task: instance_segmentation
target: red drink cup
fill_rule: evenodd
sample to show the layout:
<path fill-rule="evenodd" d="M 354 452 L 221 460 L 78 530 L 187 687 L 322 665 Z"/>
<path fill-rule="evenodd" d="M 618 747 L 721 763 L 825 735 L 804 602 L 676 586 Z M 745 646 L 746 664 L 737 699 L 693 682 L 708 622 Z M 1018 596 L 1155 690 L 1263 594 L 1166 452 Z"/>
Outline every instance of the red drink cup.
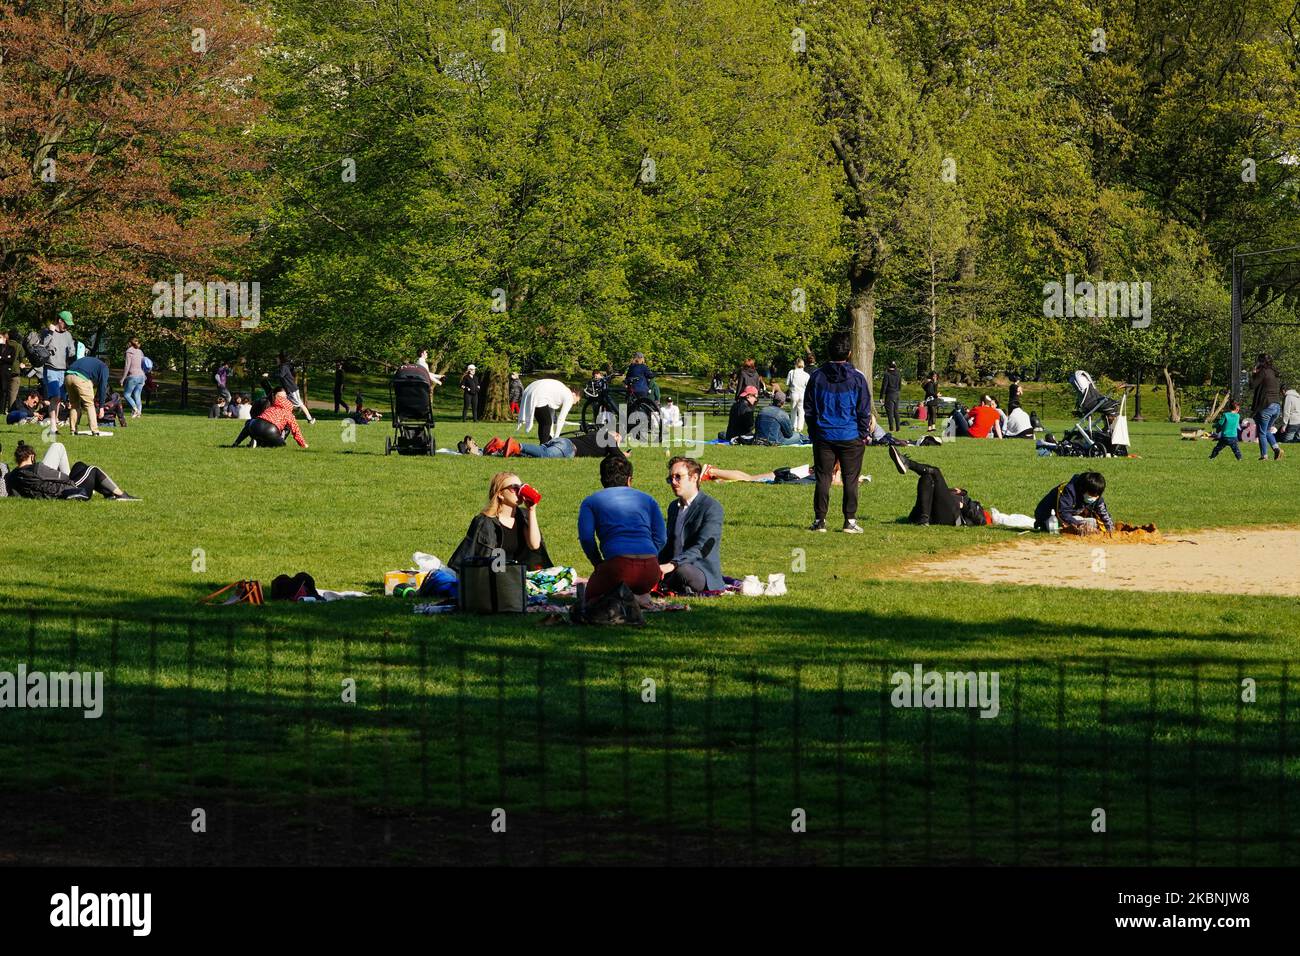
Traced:
<path fill-rule="evenodd" d="M 540 491 L 527 484 L 523 484 L 519 490 L 519 497 L 525 501 L 531 506 L 538 504 L 542 497 Z"/>

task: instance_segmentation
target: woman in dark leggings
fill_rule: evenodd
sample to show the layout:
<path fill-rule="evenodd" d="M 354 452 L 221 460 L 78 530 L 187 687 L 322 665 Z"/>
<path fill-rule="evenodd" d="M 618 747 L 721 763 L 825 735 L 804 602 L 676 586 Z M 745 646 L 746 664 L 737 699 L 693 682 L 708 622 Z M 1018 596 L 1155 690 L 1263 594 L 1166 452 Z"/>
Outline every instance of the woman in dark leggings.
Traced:
<path fill-rule="evenodd" d="M 62 456 L 60 461 L 53 460 L 49 452 L 44 462 L 37 462 L 35 449 L 21 441 L 15 451 L 15 469 L 6 476 L 9 492 L 15 496 L 34 499 L 88 500 L 97 492 L 106 498 L 117 500 L 140 500 L 127 494 L 98 467 L 79 462 L 66 467 L 67 458 L 58 442 L 51 446 L 51 452 L 57 447 Z"/>
<path fill-rule="evenodd" d="M 291 434 L 302 449 L 308 447 L 295 418 L 294 405 L 286 396 L 282 387 L 276 385 L 272 390 L 273 400 L 259 415 L 247 421 L 232 447 L 237 447 L 247 438 L 251 438 L 258 447 L 282 447 L 286 444 L 284 436 L 286 428 Z"/>
<path fill-rule="evenodd" d="M 262 418 L 250 418 L 245 424 L 238 437 L 231 447 L 237 447 L 247 439 L 251 439 L 258 447 L 281 447 L 285 445 L 284 435 L 280 428 Z"/>

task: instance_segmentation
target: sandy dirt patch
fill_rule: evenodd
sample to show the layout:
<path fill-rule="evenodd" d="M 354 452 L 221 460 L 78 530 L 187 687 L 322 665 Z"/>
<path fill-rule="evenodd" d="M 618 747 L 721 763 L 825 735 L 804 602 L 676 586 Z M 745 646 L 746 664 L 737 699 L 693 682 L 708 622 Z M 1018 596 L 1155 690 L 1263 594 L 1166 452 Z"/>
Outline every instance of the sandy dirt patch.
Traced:
<path fill-rule="evenodd" d="M 1131 542 L 1025 534 L 1002 548 L 914 564 L 905 569 L 911 575 L 950 579 L 975 577 L 987 583 L 1121 590 L 1296 595 L 1300 555 L 1300 528 L 1166 532 L 1160 542 Z"/>

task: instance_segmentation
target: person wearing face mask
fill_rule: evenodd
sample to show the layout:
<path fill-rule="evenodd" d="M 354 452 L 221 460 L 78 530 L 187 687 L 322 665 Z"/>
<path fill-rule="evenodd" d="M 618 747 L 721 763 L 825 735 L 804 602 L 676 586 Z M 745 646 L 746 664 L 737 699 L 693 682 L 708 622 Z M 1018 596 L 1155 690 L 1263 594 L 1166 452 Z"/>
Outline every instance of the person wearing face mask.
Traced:
<path fill-rule="evenodd" d="M 1069 481 L 1051 489 L 1039 503 L 1034 513 L 1035 530 L 1044 531 L 1052 530 L 1051 521 L 1054 512 L 1061 531 L 1069 526 L 1086 533 L 1093 533 L 1103 528 L 1108 532 L 1114 530 L 1114 524 L 1103 497 L 1106 484 L 1104 476 L 1096 472 L 1087 472 L 1074 475 Z"/>

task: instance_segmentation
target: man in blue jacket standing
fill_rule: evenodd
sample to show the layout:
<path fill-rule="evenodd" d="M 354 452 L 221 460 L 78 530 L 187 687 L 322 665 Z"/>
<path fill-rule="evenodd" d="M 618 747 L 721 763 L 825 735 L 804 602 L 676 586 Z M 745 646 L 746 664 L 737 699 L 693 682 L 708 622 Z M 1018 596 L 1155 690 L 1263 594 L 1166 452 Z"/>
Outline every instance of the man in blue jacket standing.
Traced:
<path fill-rule="evenodd" d="M 863 533 L 856 520 L 861 467 L 865 446 L 871 434 L 871 403 L 870 386 L 863 374 L 849 362 L 851 336 L 843 330 L 832 337 L 829 344 L 829 360 L 817 368 L 809 378 L 806 394 L 806 410 L 809 435 L 812 440 L 815 472 L 814 521 L 809 531 L 826 532 L 825 521 L 834 471 L 838 463 L 843 485 L 843 531 L 847 533 Z"/>

